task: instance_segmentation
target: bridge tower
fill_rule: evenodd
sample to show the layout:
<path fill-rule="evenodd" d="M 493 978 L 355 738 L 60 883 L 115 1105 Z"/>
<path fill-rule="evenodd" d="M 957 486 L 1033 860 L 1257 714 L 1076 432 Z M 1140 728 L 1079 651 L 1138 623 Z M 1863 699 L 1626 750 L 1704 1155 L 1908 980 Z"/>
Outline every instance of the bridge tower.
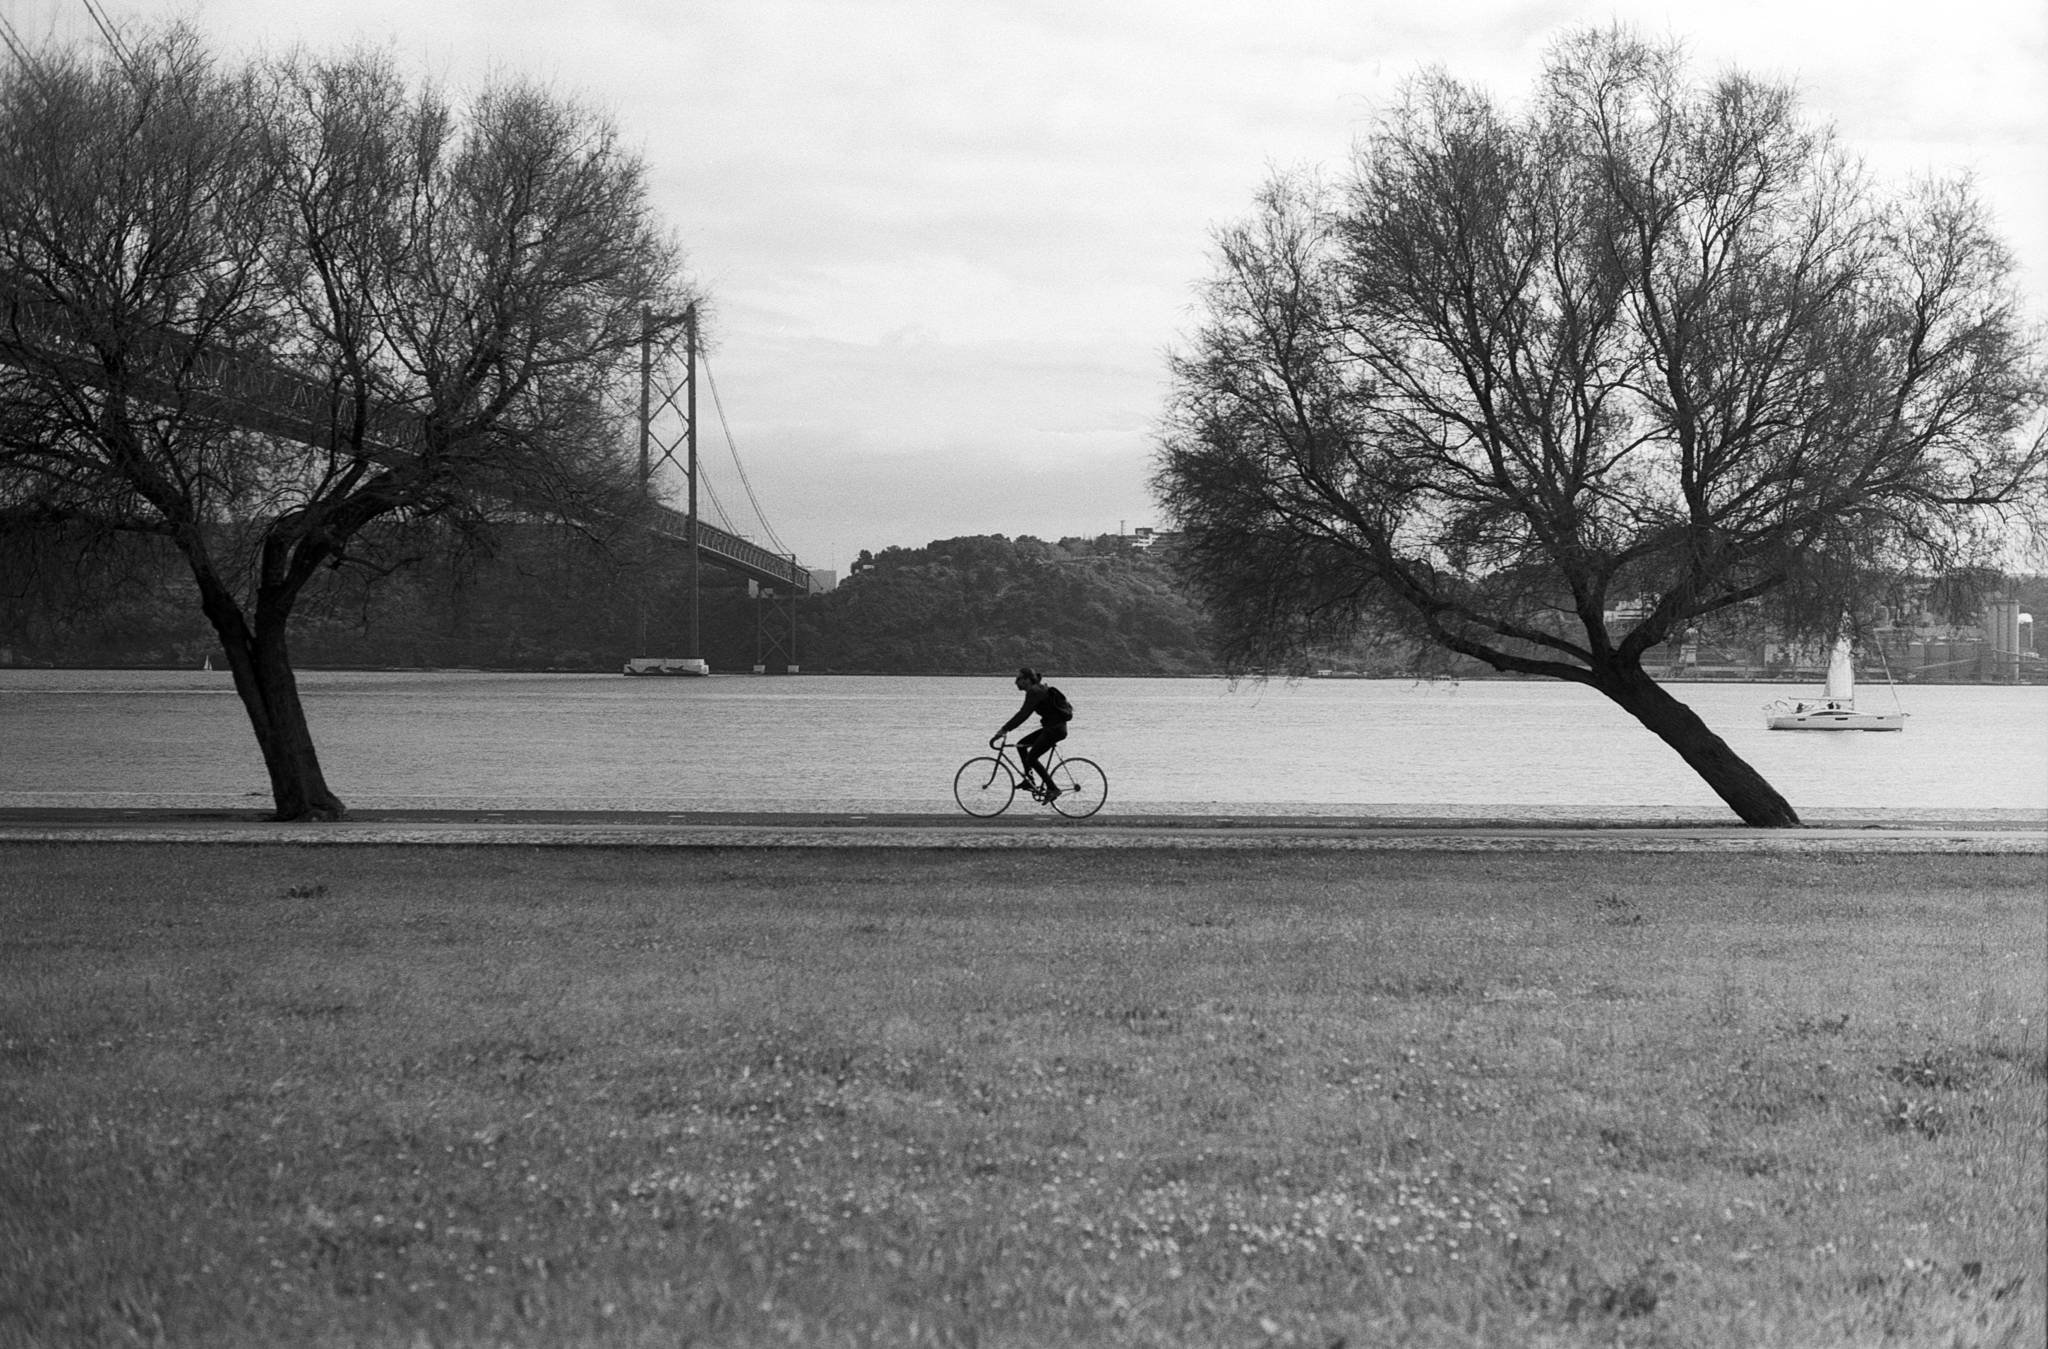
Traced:
<path fill-rule="evenodd" d="M 642 577 L 654 575 L 654 550 L 662 540 L 683 542 L 687 550 L 687 590 L 683 656 L 640 656 L 627 661 L 627 674 L 681 675 L 710 673 L 701 650 L 701 569 L 706 563 L 747 578 L 756 604 L 756 672 L 796 670 L 796 607 L 812 590 L 812 576 L 791 551 L 777 551 L 699 518 L 700 498 L 706 498 L 722 523 L 730 525 L 712 483 L 700 477 L 698 369 L 701 365 L 738 476 L 764 533 L 776 547 L 783 547 L 762 514 L 725 422 L 716 382 L 700 344 L 697 308 L 693 303 L 678 314 L 660 315 L 643 308 L 639 402 L 639 472 L 649 551 L 643 558 Z M 659 499 L 655 475 L 665 464 L 682 470 L 687 481 L 687 510 L 680 513 Z M 660 643 L 649 641 L 644 581 L 639 616 L 639 648 L 646 652 Z M 772 620 L 763 612 L 770 607 L 778 611 Z"/>
<path fill-rule="evenodd" d="M 701 653 L 701 532 L 699 523 L 696 365 L 697 361 L 697 307 L 693 302 L 678 315 L 657 315 L 648 307 L 642 306 L 638 432 L 639 476 L 643 504 L 653 504 L 653 475 L 660 464 L 681 464 L 687 480 L 686 534 L 687 564 L 685 650 L 681 657 L 640 656 L 628 662 L 628 673 L 699 675 L 710 673 Z M 642 565 L 643 591 L 639 606 L 639 646 L 648 651 L 645 578 L 652 574 L 652 552 L 660 545 L 651 533 L 644 538 L 648 554 Z"/>
<path fill-rule="evenodd" d="M 804 592 L 791 585 L 780 585 L 750 581 L 749 588 L 754 600 L 755 615 L 756 657 L 753 673 L 798 672 L 796 645 L 798 606 Z M 790 557 L 792 569 L 797 565 L 793 553 Z"/>

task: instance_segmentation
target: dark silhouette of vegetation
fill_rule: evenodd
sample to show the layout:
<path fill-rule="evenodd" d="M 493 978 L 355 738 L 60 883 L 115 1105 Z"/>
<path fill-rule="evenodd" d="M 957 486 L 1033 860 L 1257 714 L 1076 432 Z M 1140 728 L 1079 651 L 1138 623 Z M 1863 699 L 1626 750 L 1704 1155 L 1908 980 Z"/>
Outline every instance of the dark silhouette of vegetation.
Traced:
<path fill-rule="evenodd" d="M 995 537 L 961 538 L 868 554 L 836 591 L 804 599 L 796 608 L 797 661 L 805 673 L 991 673 L 1035 662 L 1064 673 L 1168 676 L 1221 674 L 1208 626 L 1175 565 L 1171 541 L 1144 551 L 1117 537 L 1046 541 Z M 671 652 L 685 627 L 687 578 L 680 546 L 620 551 L 569 527 L 526 523 L 477 536 L 457 531 L 411 542 L 419 561 L 390 575 L 345 568 L 316 579 L 294 617 L 293 647 L 301 666 L 327 668 L 473 668 L 613 673 L 628 656 Z M 0 662 L 78 666 L 195 667 L 224 660 L 216 636 L 190 603 L 190 578 L 175 551 L 157 542 L 44 526 L 0 531 Z M 790 611 L 777 600 L 760 600 L 735 576 L 707 567 L 701 585 L 703 653 L 714 671 L 730 674 L 787 659 L 761 638 L 763 624 L 786 643 Z M 1481 662 L 1393 633 L 1366 631 L 1321 652 L 1317 668 L 1382 677 L 1485 677 L 1495 673 Z M 1897 609 L 1924 603 L 1932 616 L 1964 632 L 1975 628 L 1986 593 L 2013 598 L 2030 614 L 2048 613 L 2048 576 L 2001 577 L 1972 573 L 1900 586 L 1887 602 Z"/>
<path fill-rule="evenodd" d="M 970 537 L 880 551 L 832 592 L 802 600 L 796 609 L 796 653 L 803 671 L 903 674 L 986 673 L 1035 662 L 1066 673 L 1157 675 L 1215 673 L 1204 622 L 1165 558 L 1114 537 L 1046 543 L 1032 538 Z M 294 620 L 293 647 L 301 664 L 320 667 L 617 670 L 627 656 L 670 652 L 685 624 L 687 578 L 680 546 L 655 551 L 651 567 L 562 526 L 524 525 L 476 538 L 450 530 L 420 549 L 416 564 L 387 575 L 347 569 L 327 574 L 312 588 Z M 19 661 L 76 665 L 171 665 L 192 668 L 220 655 L 218 640 L 190 605 L 190 584 L 169 548 L 116 558 L 80 552 L 80 540 L 55 530 L 14 532 L 10 593 L 0 594 L 0 644 Z M 701 583 L 703 653 L 715 672 L 778 665 L 760 636 L 764 624 L 786 643 L 790 611 L 778 601 L 759 599 L 737 578 L 707 567 Z M 103 602 L 114 565 L 124 578 L 114 603 Z"/>
<path fill-rule="evenodd" d="M 293 675 L 292 618 L 318 577 L 334 569 L 384 573 L 422 557 L 421 545 L 449 531 L 541 518 L 586 519 L 630 511 L 634 493 L 617 401 L 639 347 L 643 306 L 671 311 L 685 295 L 675 250 L 650 213 L 644 167 L 604 116 L 535 86 L 495 81 L 458 102 L 408 85 L 375 55 L 221 66 L 189 28 L 92 51 L 9 48 L 0 63 L 0 523 L 141 535 L 174 548 L 251 722 L 280 819 L 337 818 L 344 810 L 320 766 Z"/>
<path fill-rule="evenodd" d="M 1155 485 L 1185 540 L 1186 577 L 1211 614 L 1231 668 L 1300 669 L 1362 630 L 1405 635 L 1503 672 L 1573 681 L 1599 691 L 1667 743 L 1746 823 L 1796 825 L 1792 805 L 1645 669 L 1646 658 L 1689 631 L 1762 606 L 1778 627 L 1830 627 L 1902 573 L 1940 574 L 1989 559 L 2048 503 L 2043 370 L 2004 249 L 1965 181 L 1881 191 L 1825 131 L 1802 122 L 1793 90 L 1736 73 L 1696 82 L 1678 49 L 1614 30 L 1573 35 L 1554 47 L 1535 98 L 1518 111 L 1439 72 L 1420 79 L 1363 141 L 1341 187 L 1285 176 L 1267 188 L 1250 222 L 1223 233 L 1200 332 L 1172 365 L 1175 387 Z"/>
<path fill-rule="evenodd" d="M 918 549 L 888 548 L 867 560 L 832 593 L 804 605 L 800 644 L 804 668 L 887 673 L 980 673 L 1033 665 L 1064 673 L 1177 675 L 1216 672 L 1205 621 L 1163 555 L 1114 536 L 1049 543 L 1030 537 L 974 536 L 937 541 Z"/>

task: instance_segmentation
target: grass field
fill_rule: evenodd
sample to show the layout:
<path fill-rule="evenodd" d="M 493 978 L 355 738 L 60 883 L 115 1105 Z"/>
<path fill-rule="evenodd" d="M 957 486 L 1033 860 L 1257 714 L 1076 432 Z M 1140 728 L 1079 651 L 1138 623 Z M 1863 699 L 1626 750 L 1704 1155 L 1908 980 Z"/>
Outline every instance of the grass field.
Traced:
<path fill-rule="evenodd" d="M 0 1345 L 1296 1345 L 2039 1346 L 2044 1335 L 2044 1144 L 2048 1144 L 2048 863 L 2038 857 L 1387 853 L 688 851 L 15 845 L 0 854 Z"/>

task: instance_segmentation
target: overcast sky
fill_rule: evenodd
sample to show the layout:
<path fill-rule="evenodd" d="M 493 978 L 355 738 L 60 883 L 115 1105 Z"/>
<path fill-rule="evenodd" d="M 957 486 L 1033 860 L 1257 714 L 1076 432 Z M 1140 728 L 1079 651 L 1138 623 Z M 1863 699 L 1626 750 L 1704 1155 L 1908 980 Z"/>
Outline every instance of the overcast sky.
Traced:
<path fill-rule="evenodd" d="M 1214 228 L 1241 215 L 1272 168 L 1340 164 L 1358 130 L 1410 74 L 1433 63 L 1513 99 L 1529 91 L 1544 48 L 1560 30 L 1618 20 L 1687 40 L 1704 70 L 1730 65 L 1797 81 L 1809 106 L 1887 173 L 1970 170 L 2020 258 L 2036 315 L 2048 314 L 2048 10 L 2041 0 L 1621 0 L 1617 3 L 1346 0 L 352 0 L 338 4 L 272 0 L 97 0 L 118 22 L 182 14 L 229 50 L 387 46 L 414 69 L 460 90 L 498 72 L 536 76 L 608 108 L 651 164 L 658 197 L 711 301 L 709 366 L 726 418 L 703 396 L 699 454 L 738 531 L 765 541 L 727 458 L 735 445 L 775 534 L 806 563 L 842 571 L 856 552 L 967 534 L 1092 535 L 1160 523 L 1146 486 L 1168 352 L 1190 328 Z M 22 36 L 92 37 L 84 0 L 0 0 Z"/>

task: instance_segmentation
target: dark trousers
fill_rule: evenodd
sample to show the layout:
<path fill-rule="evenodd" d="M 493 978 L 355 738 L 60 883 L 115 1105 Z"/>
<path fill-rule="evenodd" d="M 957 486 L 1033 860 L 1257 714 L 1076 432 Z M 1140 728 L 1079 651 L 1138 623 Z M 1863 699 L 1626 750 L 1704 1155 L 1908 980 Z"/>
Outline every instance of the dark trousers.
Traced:
<path fill-rule="evenodd" d="M 1044 770 L 1039 767 L 1038 760 L 1056 744 L 1067 737 L 1067 729 L 1064 723 L 1041 724 L 1040 728 L 1023 737 L 1018 743 L 1019 754 L 1028 780 L 1034 768 L 1044 777 Z"/>

